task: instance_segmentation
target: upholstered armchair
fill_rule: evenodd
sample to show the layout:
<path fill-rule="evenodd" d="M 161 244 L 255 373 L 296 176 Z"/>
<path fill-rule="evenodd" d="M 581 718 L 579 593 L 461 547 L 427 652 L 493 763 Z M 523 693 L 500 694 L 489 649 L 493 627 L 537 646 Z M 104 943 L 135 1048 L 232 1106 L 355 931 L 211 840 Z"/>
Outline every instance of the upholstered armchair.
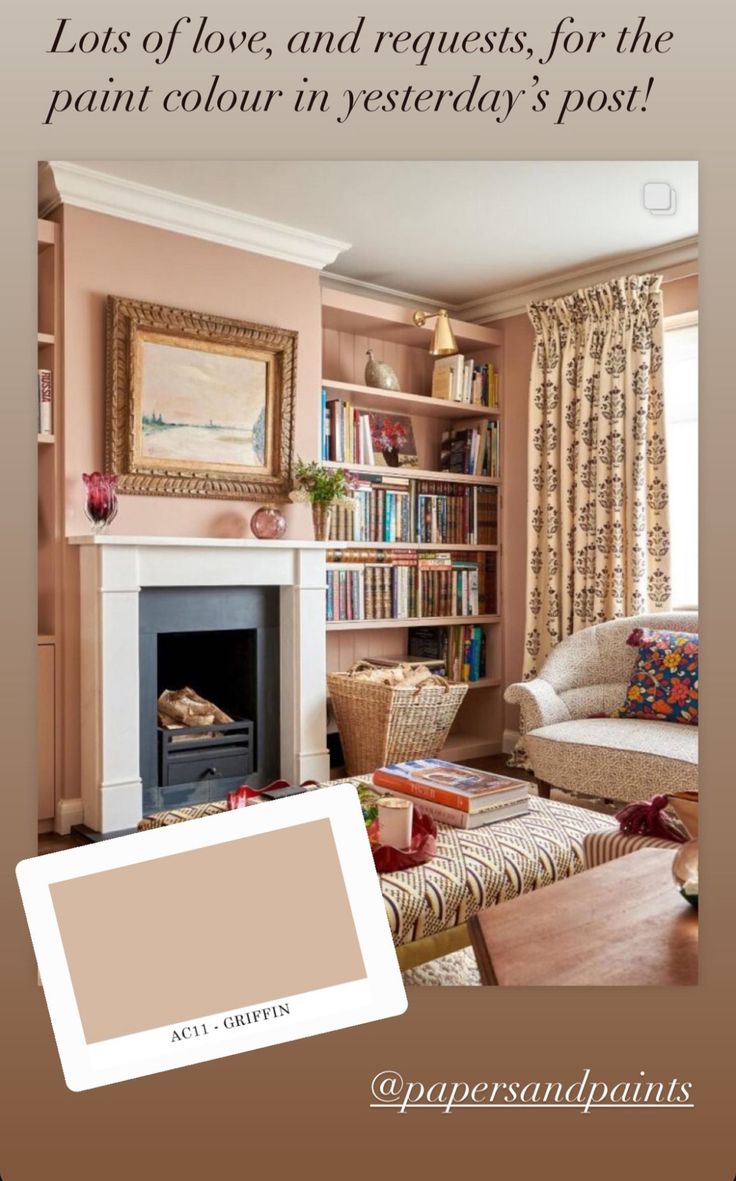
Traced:
<path fill-rule="evenodd" d="M 571 793 L 627 801 L 649 798 L 660 792 L 698 789 L 698 727 L 660 721 L 599 716 L 611 714 L 624 703 L 626 689 L 638 652 L 625 642 L 633 629 L 640 627 L 692 632 L 698 632 L 698 615 L 694 612 L 639 615 L 591 626 L 563 640 L 550 654 L 537 678 L 507 687 L 505 701 L 520 706 L 520 728 L 541 796 L 548 798 L 552 786 Z"/>

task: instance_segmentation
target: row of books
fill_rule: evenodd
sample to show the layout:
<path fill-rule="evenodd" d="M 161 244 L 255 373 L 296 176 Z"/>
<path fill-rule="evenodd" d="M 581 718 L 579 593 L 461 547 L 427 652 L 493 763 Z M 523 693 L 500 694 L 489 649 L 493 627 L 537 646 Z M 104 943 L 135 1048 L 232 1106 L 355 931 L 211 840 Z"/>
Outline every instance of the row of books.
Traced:
<path fill-rule="evenodd" d="M 326 556 L 327 566 L 330 571 L 364 566 L 373 567 L 402 567 L 417 568 L 421 561 L 425 570 L 440 567 L 452 567 L 453 562 L 458 569 L 467 568 L 468 552 L 438 551 L 429 551 L 413 549 L 388 550 L 368 548 L 329 549 Z M 478 593 L 480 613 L 494 615 L 498 612 L 497 575 L 497 554 L 493 551 L 480 554 L 474 562 L 468 564 L 478 566 Z M 409 651 L 412 657 L 446 661 L 449 653 L 448 641 L 444 638 L 444 629 L 416 627 L 409 630 Z"/>
<path fill-rule="evenodd" d="M 497 544 L 497 490 L 492 488 L 423 481 L 417 481 L 414 489 L 416 501 L 414 517 L 415 536 L 418 543 L 441 544 Z"/>
<path fill-rule="evenodd" d="M 485 566 L 447 554 L 426 558 L 408 552 L 394 556 L 393 562 L 340 562 L 327 564 L 326 601 L 326 617 L 328 622 L 454 616 L 473 616 L 488 612 L 487 575 Z"/>
<path fill-rule="evenodd" d="M 409 543 L 414 540 L 414 499 L 409 480 L 405 478 L 366 475 L 360 479 L 351 496 L 352 504 L 339 506 L 333 513 L 331 525 L 331 539 L 342 540 L 392 543 L 397 542 Z"/>
<path fill-rule="evenodd" d="M 53 435 L 53 393 L 52 372 L 47 369 L 39 369 L 37 387 L 38 411 L 38 433 L 44 435 Z"/>
<path fill-rule="evenodd" d="M 485 771 L 476 770 L 434 758 L 426 758 L 388 765 L 374 772 L 372 778 L 376 791 L 412 801 L 417 809 L 427 812 L 440 822 L 467 829 L 517 817 L 529 812 L 529 786 L 527 782 Z"/>
<path fill-rule="evenodd" d="M 430 627 L 409 628 L 407 645 L 408 653 L 406 659 L 410 661 L 418 661 L 438 669 L 452 681 L 472 683 L 486 676 L 486 633 L 480 625 L 462 624 L 444 628 Z"/>
<path fill-rule="evenodd" d="M 498 508 L 498 488 L 429 480 L 411 480 L 407 477 L 365 474 L 353 492 L 351 506 L 338 506 L 331 519 L 331 540 L 376 543 L 407 543 L 493 545 L 497 544 Z"/>
<path fill-rule="evenodd" d="M 442 433 L 440 459 L 440 471 L 465 474 L 495 479 L 500 479 L 500 432 L 499 423 L 494 420 L 477 427 L 448 430 Z"/>
<path fill-rule="evenodd" d="M 432 397 L 456 402 L 488 407 L 493 410 L 499 407 L 499 383 L 498 372 L 492 363 L 479 363 L 470 358 L 466 359 L 463 355 L 457 354 L 453 356 L 439 358 L 435 361 L 432 380 Z"/>

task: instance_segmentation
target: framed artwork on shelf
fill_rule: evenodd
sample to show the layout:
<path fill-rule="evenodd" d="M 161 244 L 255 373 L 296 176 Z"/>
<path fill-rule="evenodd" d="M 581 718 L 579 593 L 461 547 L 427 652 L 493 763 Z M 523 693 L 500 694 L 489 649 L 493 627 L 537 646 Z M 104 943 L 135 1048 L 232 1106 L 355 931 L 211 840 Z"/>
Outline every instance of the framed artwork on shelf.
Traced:
<path fill-rule="evenodd" d="M 409 416 L 398 414 L 386 414 L 372 413 L 368 416 L 373 453 L 373 461 L 376 466 L 403 467 L 418 467 L 418 458 L 412 422 Z"/>
<path fill-rule="evenodd" d="M 286 499 L 291 485 L 297 332 L 248 323 L 200 313 L 110 296 L 107 308 L 106 470 L 118 475 L 119 493 L 225 499 Z"/>

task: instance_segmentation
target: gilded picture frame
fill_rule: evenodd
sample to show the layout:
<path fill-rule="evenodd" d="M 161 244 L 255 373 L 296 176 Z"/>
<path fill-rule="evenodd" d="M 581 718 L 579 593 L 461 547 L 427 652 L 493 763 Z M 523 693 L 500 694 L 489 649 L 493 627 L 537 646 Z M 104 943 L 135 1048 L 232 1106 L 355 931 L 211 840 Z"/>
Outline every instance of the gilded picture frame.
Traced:
<path fill-rule="evenodd" d="M 291 487 L 297 345 L 297 332 L 114 296 L 107 297 L 107 366 L 105 468 L 118 476 L 118 492 L 137 495 L 284 501 Z"/>

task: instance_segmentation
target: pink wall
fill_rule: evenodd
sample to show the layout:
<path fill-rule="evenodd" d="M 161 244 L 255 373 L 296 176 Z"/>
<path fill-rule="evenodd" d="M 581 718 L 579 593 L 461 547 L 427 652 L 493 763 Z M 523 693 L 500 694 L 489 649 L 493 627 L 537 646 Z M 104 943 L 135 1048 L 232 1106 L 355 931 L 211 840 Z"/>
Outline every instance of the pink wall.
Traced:
<path fill-rule="evenodd" d="M 321 376 L 321 320 L 320 275 L 316 270 L 68 206 L 63 212 L 64 292 L 64 395 L 65 535 L 86 534 L 89 527 L 82 509 L 81 473 L 103 467 L 105 387 L 105 299 L 109 293 L 298 331 L 295 450 L 306 457 L 317 454 Z M 256 503 L 178 498 L 124 496 L 111 532 L 126 535 L 249 536 L 248 522 Z M 65 706 L 62 796 L 79 797 L 79 756 L 78 577 L 75 547 L 68 547 L 64 576 L 64 662 Z M 303 505 L 289 505 L 286 509 L 289 535 L 311 537 L 311 520 Z"/>
<path fill-rule="evenodd" d="M 105 383 L 105 299 L 109 293 L 293 329 L 299 332 L 295 434 L 295 451 L 307 457 L 317 454 L 322 335 L 319 272 L 311 269 L 68 206 L 63 213 L 64 283 L 64 457 L 66 477 L 65 534 L 87 533 L 88 526 L 82 510 L 81 474 L 103 466 Z M 508 683 L 522 676 L 526 578 L 527 404 L 533 333 L 526 313 L 499 321 L 504 337 L 504 509 L 502 587 L 505 628 L 505 678 Z M 248 520 L 256 504 L 226 501 L 124 496 L 112 532 L 123 534 L 199 536 L 249 536 Z M 64 571 L 65 625 L 65 720 L 63 796 L 79 796 L 79 675 L 76 657 L 78 585 L 76 553 L 70 548 Z M 665 314 L 674 314 L 697 307 L 697 276 L 665 284 Z M 286 510 L 290 536 L 311 536 L 311 524 L 305 507 L 289 505 Z M 516 711 L 506 706 L 506 729 L 517 727 Z"/>
<path fill-rule="evenodd" d="M 296 330 L 299 334 L 297 376 L 295 439 L 297 453 L 317 453 L 319 395 L 321 376 L 321 312 L 319 274 L 316 270 L 68 206 L 64 212 L 64 296 L 66 535 L 88 532 L 82 507 L 81 472 L 99 469 L 103 464 L 105 385 L 105 298 L 112 294 Z M 248 536 L 247 522 L 256 504 L 180 498 L 124 496 L 111 532 L 128 535 Z M 301 508 L 289 506 L 290 525 L 305 536 L 309 521 Z"/>
<path fill-rule="evenodd" d="M 534 336 L 529 318 L 525 313 L 500 320 L 493 325 L 504 332 L 504 391 L 503 396 L 504 452 L 503 564 L 502 569 L 505 628 L 504 676 L 507 683 L 520 680 L 522 673 L 525 626 L 526 564 L 527 446 L 529 382 Z M 693 275 L 668 281 L 664 271 L 663 297 L 665 317 L 698 308 L 698 275 Z M 505 709 L 505 729 L 518 729 L 518 709 L 507 705 Z"/>

